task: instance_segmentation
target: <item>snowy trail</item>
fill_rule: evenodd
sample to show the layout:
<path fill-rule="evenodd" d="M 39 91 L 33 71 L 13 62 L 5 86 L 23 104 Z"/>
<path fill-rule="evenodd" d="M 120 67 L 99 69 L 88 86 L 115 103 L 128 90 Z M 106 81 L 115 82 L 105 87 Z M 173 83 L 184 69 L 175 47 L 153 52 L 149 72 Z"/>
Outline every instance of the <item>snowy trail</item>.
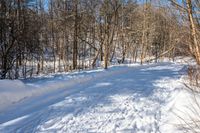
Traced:
<path fill-rule="evenodd" d="M 34 99 L 28 100 L 19 104 L 7 111 L 0 114 L 0 119 L 2 124 L 0 124 L 0 132 L 30 132 L 62 132 L 72 133 L 77 132 L 128 132 L 133 133 L 138 132 L 151 133 L 163 132 L 163 130 L 167 124 L 165 118 L 168 114 L 170 107 L 165 107 L 174 97 L 174 91 L 181 86 L 180 79 L 180 72 L 184 66 L 180 64 L 164 63 L 154 65 L 138 66 L 125 66 L 116 68 L 116 71 L 109 71 L 102 74 L 100 73 L 95 77 L 86 76 L 83 80 L 78 80 L 79 84 L 70 84 L 69 88 L 55 91 L 45 95 L 43 95 Z M 16 111 L 17 107 L 19 111 Z"/>

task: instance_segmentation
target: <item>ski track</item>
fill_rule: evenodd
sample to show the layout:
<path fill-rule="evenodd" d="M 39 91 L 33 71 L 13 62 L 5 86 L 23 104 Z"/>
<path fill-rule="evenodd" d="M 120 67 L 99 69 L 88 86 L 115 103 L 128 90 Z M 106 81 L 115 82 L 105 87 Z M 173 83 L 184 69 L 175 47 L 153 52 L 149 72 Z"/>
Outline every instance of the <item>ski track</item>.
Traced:
<path fill-rule="evenodd" d="M 162 132 L 160 128 L 166 124 L 162 118 L 168 115 L 163 109 L 164 107 L 170 99 L 171 93 L 179 86 L 180 72 L 183 66 L 178 64 L 168 63 L 162 63 L 157 65 L 152 65 L 133 67 L 126 67 L 118 72 L 116 72 L 88 80 L 84 83 L 79 81 L 80 85 L 74 85 L 69 89 L 77 89 L 77 91 L 67 94 L 65 91 L 65 98 L 54 104 L 45 107 L 40 110 L 19 117 L 18 119 L 0 124 L 0 132 L 7 133 L 15 132 L 18 133 L 29 133 L 33 132 L 52 133 L 56 132 L 60 133 L 97 132 L 101 133 L 105 132 L 152 133 L 158 133 Z"/>

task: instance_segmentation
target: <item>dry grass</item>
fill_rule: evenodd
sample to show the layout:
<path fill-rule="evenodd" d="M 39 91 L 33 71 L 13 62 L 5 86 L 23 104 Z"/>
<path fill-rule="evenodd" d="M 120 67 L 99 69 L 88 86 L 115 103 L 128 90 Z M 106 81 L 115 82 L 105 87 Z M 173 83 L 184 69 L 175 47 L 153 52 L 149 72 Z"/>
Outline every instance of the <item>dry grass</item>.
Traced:
<path fill-rule="evenodd" d="M 186 106 L 184 110 L 178 109 L 178 112 L 180 113 L 174 113 L 178 118 L 180 120 L 180 124 L 176 125 L 178 129 L 182 132 L 189 133 L 200 133 L 200 81 L 200 67 L 198 66 L 189 66 L 188 71 L 188 76 L 189 82 L 185 82 L 185 87 L 190 93 L 191 91 L 192 97 L 187 99 L 190 100 L 190 104 L 187 106 Z M 180 115 L 181 114 L 183 115 Z"/>

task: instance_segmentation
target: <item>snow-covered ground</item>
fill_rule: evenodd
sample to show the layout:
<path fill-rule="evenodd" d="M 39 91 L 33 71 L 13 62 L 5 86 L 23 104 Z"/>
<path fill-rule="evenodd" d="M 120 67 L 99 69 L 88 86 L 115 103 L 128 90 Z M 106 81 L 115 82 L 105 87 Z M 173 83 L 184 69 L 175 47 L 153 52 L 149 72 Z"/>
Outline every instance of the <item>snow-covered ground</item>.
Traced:
<path fill-rule="evenodd" d="M 4 80 L 0 81 L 0 132 L 6 133 L 19 132 L 25 132 L 29 133 L 34 132 L 45 132 L 49 133 L 56 132 L 64 133 L 87 132 L 119 132 L 142 133 L 154 133 L 159 132 L 164 133 L 179 132 L 174 125 L 174 119 L 178 121 L 174 114 L 174 109 L 180 105 L 179 103 L 185 99 L 184 95 L 188 93 L 183 90 L 182 77 L 185 71 L 185 65 L 181 63 L 173 63 L 167 62 L 165 63 L 152 64 L 140 66 L 139 64 L 127 65 L 113 66 L 106 70 L 101 69 L 64 74 L 60 74 L 23 81 L 18 80 L 14 81 Z"/>

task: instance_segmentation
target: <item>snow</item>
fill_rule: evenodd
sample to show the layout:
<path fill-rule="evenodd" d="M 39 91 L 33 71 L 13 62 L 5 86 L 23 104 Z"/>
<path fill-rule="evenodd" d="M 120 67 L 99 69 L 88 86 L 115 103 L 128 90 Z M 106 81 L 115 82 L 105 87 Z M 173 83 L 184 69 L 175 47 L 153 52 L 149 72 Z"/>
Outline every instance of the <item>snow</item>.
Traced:
<path fill-rule="evenodd" d="M 25 84 L 21 81 L 17 80 L 10 81 L 12 80 L 0 80 L 0 108 L 4 108 L 7 104 L 16 102 L 24 98 L 28 95 L 26 92 L 27 89 Z"/>
<path fill-rule="evenodd" d="M 40 132 L 44 133 L 55 132 L 65 132 L 69 133 L 80 132 L 122 132 L 151 133 L 160 132 L 165 133 L 178 132 L 173 122 L 173 118 L 178 122 L 177 118 L 173 113 L 176 108 L 182 108 L 181 103 L 189 93 L 183 90 L 182 76 L 185 70 L 185 65 L 182 63 L 176 63 L 164 62 L 166 63 L 150 64 L 141 66 L 138 64 L 113 66 L 106 70 L 101 69 L 63 74 L 58 74 L 47 77 L 40 77 L 33 79 L 22 81 L 18 80 L 14 81 L 4 80 L 0 82 L 0 132 Z"/>

